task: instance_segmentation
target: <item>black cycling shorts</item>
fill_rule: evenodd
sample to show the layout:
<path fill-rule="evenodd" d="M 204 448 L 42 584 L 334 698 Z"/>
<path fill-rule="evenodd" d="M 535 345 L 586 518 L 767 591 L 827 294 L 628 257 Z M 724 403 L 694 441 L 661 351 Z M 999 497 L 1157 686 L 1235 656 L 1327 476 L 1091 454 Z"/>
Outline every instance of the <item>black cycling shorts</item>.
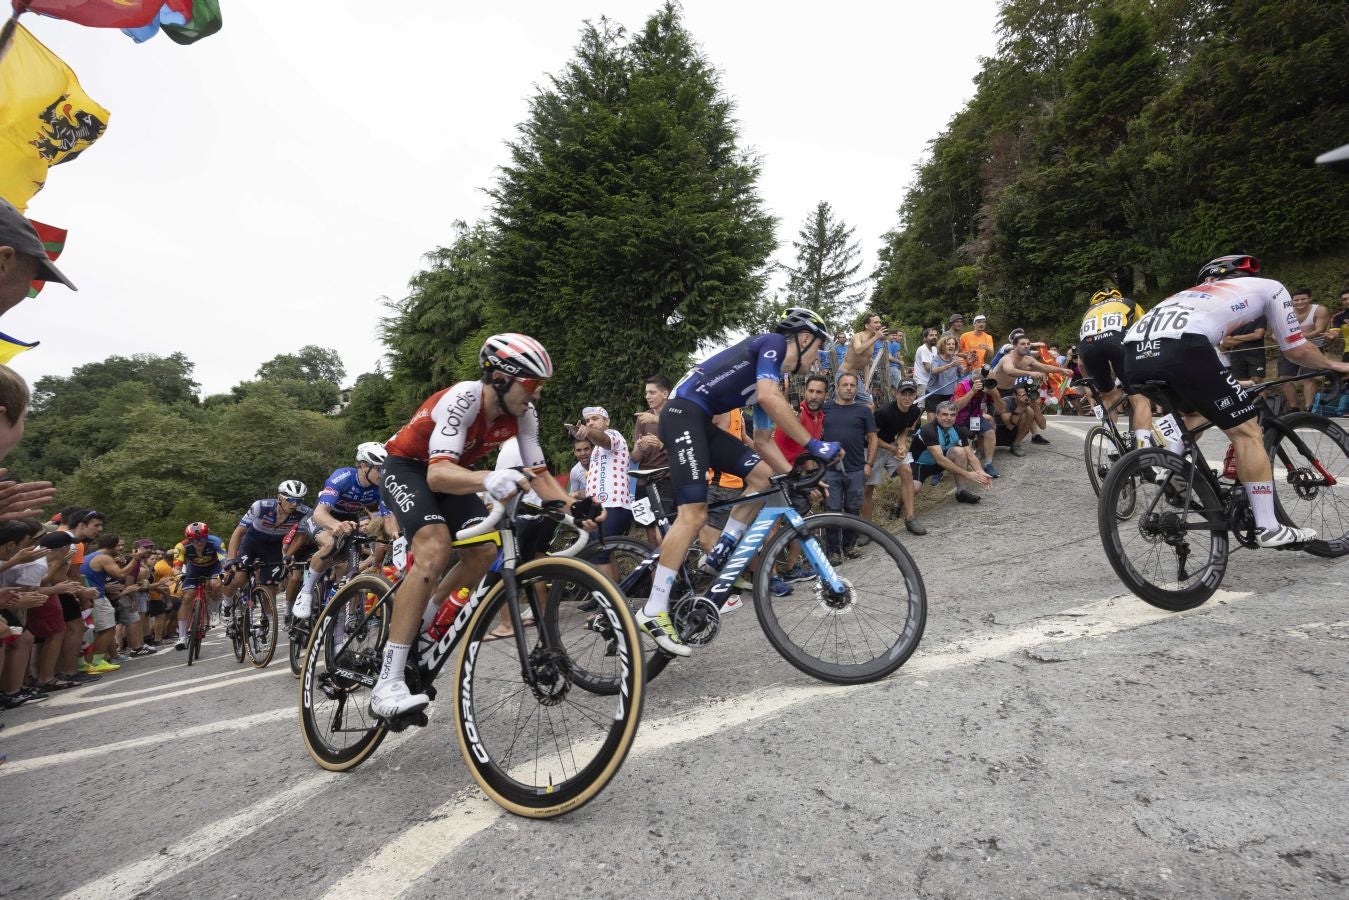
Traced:
<path fill-rule="evenodd" d="M 1216 350 L 1205 335 L 1186 334 L 1179 338 L 1163 338 L 1126 344 L 1125 365 L 1125 384 L 1136 386 L 1150 380 L 1166 382 L 1182 413 L 1197 412 L 1222 429 L 1227 430 L 1255 417 L 1257 410 L 1250 396 L 1239 384 L 1229 368 L 1223 364 Z"/>
<path fill-rule="evenodd" d="M 264 566 L 258 572 L 258 582 L 265 584 L 274 584 L 280 577 L 282 562 L 282 544 L 280 540 L 273 541 L 261 540 L 246 534 L 240 545 L 239 553 L 241 565 L 251 561 L 261 562 Z"/>
<path fill-rule="evenodd" d="M 743 478 L 759 463 L 761 458 L 730 433 L 716 426 L 707 412 L 693 402 L 680 398 L 671 398 L 661 412 L 659 426 L 660 436 L 669 456 L 670 475 L 677 505 L 707 502 L 708 492 L 708 469 Z"/>
<path fill-rule="evenodd" d="M 446 525 L 452 537 L 469 519 L 487 516 L 486 507 L 477 494 L 460 495 L 433 492 L 427 483 L 428 463 L 392 455 L 387 457 L 383 468 L 380 486 L 383 500 L 410 543 L 418 530 L 428 525 Z"/>
<path fill-rule="evenodd" d="M 1117 379 L 1123 381 L 1124 362 L 1125 350 L 1122 332 L 1111 332 L 1106 334 L 1096 336 L 1089 341 L 1085 340 L 1079 344 L 1079 357 L 1083 373 L 1093 379 L 1101 392 L 1113 391 Z"/>

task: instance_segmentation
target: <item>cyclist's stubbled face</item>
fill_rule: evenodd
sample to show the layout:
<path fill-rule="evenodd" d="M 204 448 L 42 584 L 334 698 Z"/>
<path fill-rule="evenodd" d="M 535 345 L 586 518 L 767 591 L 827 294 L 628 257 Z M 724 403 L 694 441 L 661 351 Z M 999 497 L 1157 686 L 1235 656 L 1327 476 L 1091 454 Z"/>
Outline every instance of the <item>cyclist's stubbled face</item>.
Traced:
<path fill-rule="evenodd" d="M 504 404 L 508 413 L 515 416 L 523 415 L 531 403 L 538 404 L 544 383 L 540 380 L 532 384 L 522 379 L 515 379 L 504 397 Z"/>

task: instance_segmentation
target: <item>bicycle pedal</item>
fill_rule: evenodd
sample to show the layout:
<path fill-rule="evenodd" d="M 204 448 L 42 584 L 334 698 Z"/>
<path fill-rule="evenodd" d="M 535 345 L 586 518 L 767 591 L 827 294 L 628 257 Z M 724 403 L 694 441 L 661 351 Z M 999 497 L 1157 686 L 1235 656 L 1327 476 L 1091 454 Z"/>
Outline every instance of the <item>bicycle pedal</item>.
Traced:
<path fill-rule="evenodd" d="M 385 720 L 387 729 L 394 733 L 400 733 L 410 727 L 426 727 L 429 723 L 429 718 L 424 710 L 420 710 Z"/>

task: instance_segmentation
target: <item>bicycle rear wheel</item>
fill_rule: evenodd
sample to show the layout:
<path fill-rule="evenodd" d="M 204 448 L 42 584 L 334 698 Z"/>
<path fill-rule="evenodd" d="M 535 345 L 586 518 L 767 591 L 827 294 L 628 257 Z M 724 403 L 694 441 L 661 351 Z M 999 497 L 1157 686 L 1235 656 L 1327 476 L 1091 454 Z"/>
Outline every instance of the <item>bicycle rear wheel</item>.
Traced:
<path fill-rule="evenodd" d="M 305 747 L 320 766 L 333 771 L 348 771 L 366 760 L 387 734 L 387 725 L 369 711 L 370 692 L 378 676 L 388 629 L 389 599 L 381 602 L 392 586 L 383 577 L 367 574 L 349 580 L 316 617 L 308 648 L 304 654 L 300 687 L 300 718 Z"/>
<path fill-rule="evenodd" d="M 612 627 L 606 617 L 598 615 L 592 601 L 573 592 L 573 596 L 557 598 L 564 602 L 573 601 L 577 613 L 590 612 L 585 621 L 603 640 L 587 655 L 574 654 L 574 675 L 578 684 L 596 693 L 616 693 L 620 682 L 613 660 L 616 645 Z M 598 543 L 590 543 L 577 557 L 595 566 L 594 556 L 606 549 L 618 576 L 617 583 L 631 610 L 638 610 L 650 595 L 653 568 L 633 574 L 656 550 L 645 541 L 623 537 L 605 538 L 603 549 Z M 647 682 L 660 674 L 674 657 L 659 649 L 652 638 L 639 630 Z M 567 621 L 573 610 L 564 606 L 559 608 L 559 621 Z M 552 593 L 560 593 L 556 585 Z"/>
<path fill-rule="evenodd" d="M 1281 522 L 1315 530 L 1318 538 L 1307 543 L 1304 549 L 1312 555 L 1333 558 L 1349 554 L 1349 435 L 1334 421 L 1319 415 L 1304 412 L 1290 414 L 1280 420 L 1306 445 L 1308 453 L 1301 452 L 1293 440 L 1272 428 L 1266 429 L 1265 442 L 1273 464 L 1276 502 Z"/>
<path fill-rule="evenodd" d="M 270 586 L 258 585 L 251 590 L 251 602 L 245 606 L 245 625 L 249 656 L 255 668 L 263 668 L 268 665 L 275 651 L 278 630 L 274 602 L 274 592 Z"/>
<path fill-rule="evenodd" d="M 540 626 L 527 627 L 526 644 L 535 684 L 522 681 L 522 662 L 516 638 L 487 639 L 508 606 L 504 581 L 492 588 L 467 625 L 464 648 L 455 661 L 454 717 L 460 748 L 475 780 L 489 797 L 513 814 L 537 818 L 554 817 L 577 809 L 596 796 L 618 771 L 634 740 L 644 697 L 644 667 L 636 623 L 621 592 L 584 562 L 575 559 L 543 557 L 520 566 L 516 572 L 522 613 L 532 598 Z M 596 612 L 611 624 L 617 643 L 614 657 L 619 685 L 615 695 L 605 695 L 579 686 L 573 673 L 572 646 L 579 641 L 583 653 L 593 633 L 569 624 L 582 617 L 551 600 L 559 596 L 583 595 L 596 600 Z"/>
<path fill-rule="evenodd" d="M 1112 468 L 1104 483 L 1098 506 L 1098 524 L 1106 556 L 1118 576 L 1129 590 L 1149 604 L 1172 612 L 1199 607 L 1216 591 L 1224 576 L 1228 557 L 1228 515 L 1210 480 L 1180 456 L 1157 447 L 1132 451 Z M 1117 509 L 1123 504 L 1133 509 L 1131 516 L 1121 516 Z M 1185 486 L 1192 478 L 1193 486 L 1189 493 Z"/>
<path fill-rule="evenodd" d="M 789 663 L 817 679 L 840 684 L 861 684 L 884 678 L 904 664 L 920 644 L 927 612 L 925 587 L 914 560 L 892 534 L 860 517 L 835 512 L 806 516 L 800 531 L 784 526 L 764 550 L 754 581 L 755 611 L 768 640 Z M 770 591 L 770 580 L 779 566 L 786 566 L 794 539 L 806 546 L 812 542 L 824 555 L 831 544 L 840 550 L 833 566 L 844 587 L 836 592 L 820 576 L 794 584 L 792 593 L 776 598 Z M 856 542 L 860 534 L 871 538 L 864 548 Z"/>

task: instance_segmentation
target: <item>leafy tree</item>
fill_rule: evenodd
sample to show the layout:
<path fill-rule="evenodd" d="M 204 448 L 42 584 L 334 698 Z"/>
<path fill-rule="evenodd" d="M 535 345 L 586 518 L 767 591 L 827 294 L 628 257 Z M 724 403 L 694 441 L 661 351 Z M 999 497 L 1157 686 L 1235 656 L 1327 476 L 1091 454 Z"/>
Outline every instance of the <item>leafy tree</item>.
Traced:
<path fill-rule="evenodd" d="M 493 203 L 491 268 L 500 308 L 491 322 L 536 336 L 549 348 L 557 371 L 545 407 L 571 411 L 589 402 L 623 410 L 639 404 L 641 379 L 657 371 L 673 375 L 705 336 L 717 336 L 734 326 L 763 291 L 767 260 L 775 245 L 773 219 L 764 212 L 756 190 L 759 162 L 738 149 L 731 102 L 720 90 L 717 72 L 698 50 L 672 2 L 661 9 L 631 38 L 605 20 L 585 26 L 574 58 L 531 102 L 531 113 L 511 147 L 511 159 L 491 193 Z M 676 311 L 683 320 L 678 328 L 661 327 Z M 561 429 L 544 427 L 545 437 L 557 432 L 556 449 L 562 450 Z"/>
<path fill-rule="evenodd" d="M 332 410 L 339 402 L 342 381 L 345 377 L 345 369 L 340 358 L 334 351 L 313 345 L 305 345 L 297 354 L 281 354 L 262 364 L 257 371 L 258 383 L 274 386 L 293 399 L 297 408 L 322 413 Z M 250 383 L 246 382 L 233 389 L 236 399 L 244 396 L 250 391 Z"/>
<path fill-rule="evenodd" d="M 821 201 L 799 231 L 799 241 L 792 241 L 797 255 L 796 265 L 789 270 L 788 294 L 792 304 L 812 308 L 832 323 L 842 323 L 863 298 L 863 293 L 855 291 L 868 279 L 855 277 L 862 267 L 860 245 L 852 239 L 855 230 L 835 218 L 829 203 Z"/>
<path fill-rule="evenodd" d="M 411 279 L 409 296 L 400 301 L 387 303 L 391 315 L 381 320 L 381 335 L 389 351 L 393 388 L 408 416 L 418 403 L 433 391 L 476 374 L 476 354 L 472 366 L 466 368 L 461 361 L 460 348 L 475 341 L 474 352 L 482 345 L 476 335 L 484 329 L 496 305 L 491 280 L 489 254 L 491 235 L 485 223 L 477 223 L 470 228 L 462 221 L 454 222 L 455 238 L 449 247 L 439 247 L 424 257 L 429 266 Z"/>
<path fill-rule="evenodd" d="M 349 404 L 344 412 L 344 419 L 347 433 L 353 444 L 371 440 L 385 441 L 408 417 L 395 407 L 397 396 L 393 382 L 381 370 L 363 374 L 358 377 L 352 390 Z"/>

